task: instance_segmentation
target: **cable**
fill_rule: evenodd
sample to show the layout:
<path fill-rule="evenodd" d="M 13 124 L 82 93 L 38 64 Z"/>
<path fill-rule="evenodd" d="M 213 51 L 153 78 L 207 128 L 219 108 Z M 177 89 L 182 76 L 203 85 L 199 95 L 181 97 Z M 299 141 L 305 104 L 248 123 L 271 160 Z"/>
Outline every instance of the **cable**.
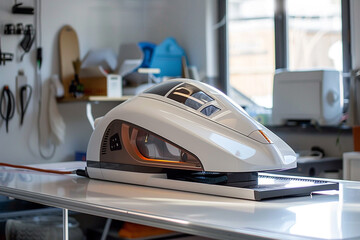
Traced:
<path fill-rule="evenodd" d="M 16 165 L 4 163 L 0 163 L 0 166 L 10 167 L 13 168 L 17 168 L 29 170 L 35 171 L 48 173 L 61 174 L 76 174 L 76 173 L 79 169 L 75 171 L 66 171 L 50 170 L 38 168 L 31 167 L 19 165 Z M 84 169 L 83 171 L 85 171 Z"/>
<path fill-rule="evenodd" d="M 13 118 L 15 109 L 15 99 L 13 94 L 10 90 L 8 85 L 5 85 L 1 93 L 0 102 L 0 115 L 3 120 L 5 120 L 6 126 L 6 131 L 8 134 L 9 129 L 8 125 L 10 120 Z M 4 109 L 3 110 L 3 105 L 6 108 Z"/>
<path fill-rule="evenodd" d="M 42 43 L 42 33 L 40 32 L 42 29 L 42 15 L 41 17 L 42 9 L 42 5 L 41 0 L 39 0 L 39 42 L 41 47 Z"/>
<path fill-rule="evenodd" d="M 42 97 L 42 89 L 41 72 L 41 68 L 42 56 L 40 56 L 40 54 L 42 55 L 42 50 L 38 50 L 41 49 L 42 36 L 42 32 L 41 7 L 41 0 L 35 0 L 36 8 L 36 15 L 35 19 L 36 23 L 35 25 L 37 29 L 37 37 L 35 38 L 36 42 L 37 54 L 36 75 L 37 86 L 39 99 L 38 100 L 38 117 L 37 121 L 38 133 L 38 143 L 39 153 L 42 158 L 46 160 L 48 160 L 52 158 L 55 154 L 56 150 L 56 146 L 53 142 L 52 145 L 53 147 L 51 152 L 50 155 L 46 156 L 43 152 L 41 146 L 41 126 L 40 121 L 41 117 Z"/>
<path fill-rule="evenodd" d="M 0 166 L 15 168 L 23 169 L 28 170 L 34 171 L 41 172 L 49 173 L 66 175 L 71 174 L 75 174 L 79 176 L 86 177 L 88 178 L 89 177 L 87 172 L 86 169 L 79 169 L 71 171 L 67 171 L 51 170 L 39 168 L 32 167 L 26 166 L 9 164 L 5 163 L 0 163 Z"/>

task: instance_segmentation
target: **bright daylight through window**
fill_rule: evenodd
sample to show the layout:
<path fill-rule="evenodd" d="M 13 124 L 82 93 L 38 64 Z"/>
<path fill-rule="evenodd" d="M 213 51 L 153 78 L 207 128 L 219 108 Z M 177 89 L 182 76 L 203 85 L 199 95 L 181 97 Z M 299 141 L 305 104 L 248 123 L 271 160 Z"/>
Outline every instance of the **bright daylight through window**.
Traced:
<path fill-rule="evenodd" d="M 229 0 L 228 8 L 229 30 L 229 71 L 230 85 L 247 96 L 252 100 L 258 104 L 265 107 L 272 107 L 273 76 L 275 71 L 275 31 L 274 23 L 275 1 L 263 0 Z M 288 44 L 282 47 L 287 48 L 288 56 L 288 69 L 293 70 L 311 69 L 320 68 L 342 70 L 341 11 L 341 0 L 319 0 L 315 1 L 307 0 L 285 0 L 286 7 L 287 23 L 287 33 L 283 32 L 277 32 L 276 34 L 288 34 Z"/>

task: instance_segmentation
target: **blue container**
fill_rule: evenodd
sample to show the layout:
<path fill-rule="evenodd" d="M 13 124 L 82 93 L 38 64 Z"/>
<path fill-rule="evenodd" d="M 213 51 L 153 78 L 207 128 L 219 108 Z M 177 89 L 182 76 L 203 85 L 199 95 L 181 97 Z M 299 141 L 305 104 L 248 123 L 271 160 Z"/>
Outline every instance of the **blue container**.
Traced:
<path fill-rule="evenodd" d="M 162 43 L 155 47 L 152 58 L 151 64 L 150 68 L 159 68 L 161 71 L 158 76 L 169 76 L 173 77 L 182 76 L 182 56 L 186 57 L 185 51 L 179 46 L 174 38 L 170 37 L 165 39 Z"/>

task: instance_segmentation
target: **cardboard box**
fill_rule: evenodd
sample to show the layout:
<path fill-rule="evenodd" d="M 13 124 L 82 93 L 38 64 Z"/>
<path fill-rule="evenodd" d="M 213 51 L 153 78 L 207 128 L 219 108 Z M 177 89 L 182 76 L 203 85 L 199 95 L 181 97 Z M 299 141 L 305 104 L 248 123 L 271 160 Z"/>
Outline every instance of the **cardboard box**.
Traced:
<path fill-rule="evenodd" d="M 122 79 L 120 75 L 111 74 L 107 74 L 101 67 L 91 67 L 89 68 L 85 68 L 80 70 L 79 79 L 80 83 L 82 83 L 84 87 L 84 96 L 99 96 L 118 97 L 122 97 Z"/>

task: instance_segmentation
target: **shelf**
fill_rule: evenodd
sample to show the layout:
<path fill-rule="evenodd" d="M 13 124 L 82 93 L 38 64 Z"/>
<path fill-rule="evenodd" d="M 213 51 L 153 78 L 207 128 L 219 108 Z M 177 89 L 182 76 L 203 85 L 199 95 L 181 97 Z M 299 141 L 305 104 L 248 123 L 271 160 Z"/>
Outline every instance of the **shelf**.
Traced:
<path fill-rule="evenodd" d="M 127 100 L 131 98 L 132 97 L 134 96 L 130 96 L 114 97 L 98 96 L 89 96 L 89 101 L 118 101 L 122 102 Z"/>
<path fill-rule="evenodd" d="M 74 97 L 68 98 L 63 98 L 57 99 L 58 104 L 59 103 L 63 103 L 80 102 L 123 102 L 131 98 L 132 96 L 113 97 L 101 96 L 84 96 L 86 97 L 78 98 L 72 98 Z"/>
<path fill-rule="evenodd" d="M 286 125 L 282 126 L 266 126 L 268 129 L 276 133 L 277 132 L 281 132 L 302 133 L 312 133 L 317 132 L 315 133 L 332 134 L 337 134 L 341 133 L 350 134 L 352 133 L 352 128 L 348 126 L 344 125 L 338 126 L 323 126 L 305 125 L 289 126 Z"/>

